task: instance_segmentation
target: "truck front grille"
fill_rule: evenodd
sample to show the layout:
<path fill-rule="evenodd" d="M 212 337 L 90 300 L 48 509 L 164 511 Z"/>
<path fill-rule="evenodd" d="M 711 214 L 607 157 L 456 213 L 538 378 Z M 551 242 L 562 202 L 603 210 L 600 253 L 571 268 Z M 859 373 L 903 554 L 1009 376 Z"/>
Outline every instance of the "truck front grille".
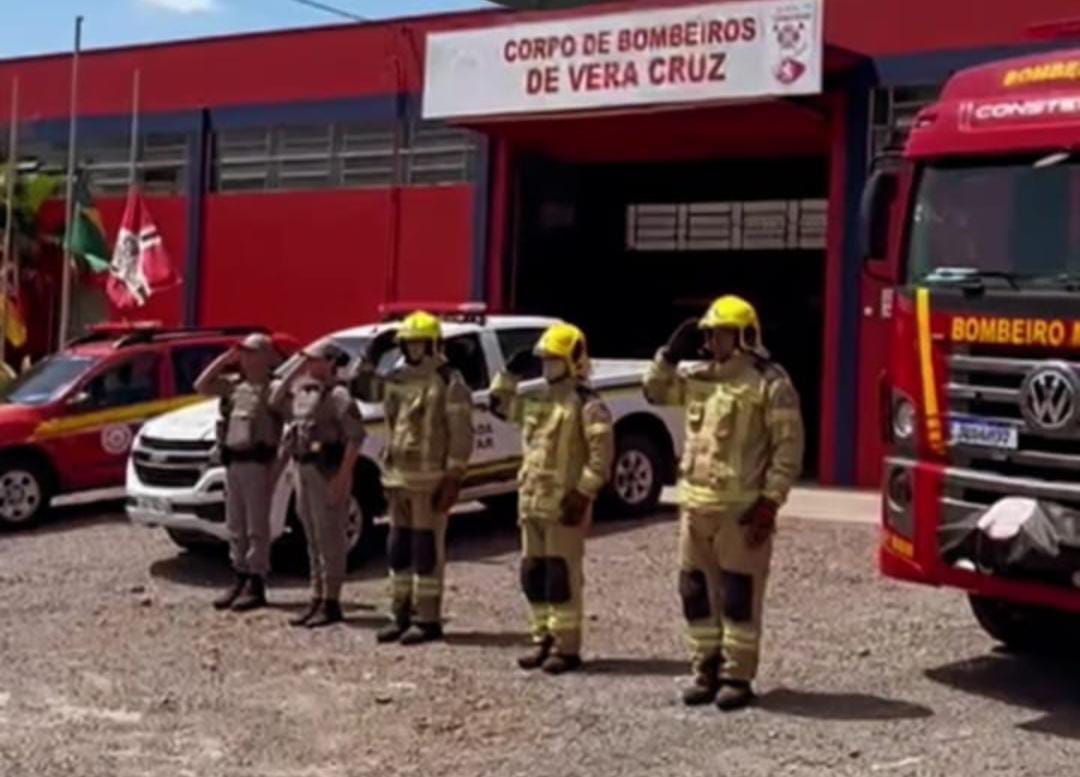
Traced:
<path fill-rule="evenodd" d="M 142 437 L 132 455 L 136 474 L 141 482 L 150 486 L 184 488 L 193 487 L 210 465 L 213 443 L 204 441 L 173 441 Z"/>
<path fill-rule="evenodd" d="M 1028 354 L 1022 356 L 982 352 L 954 353 L 948 357 L 948 381 L 946 389 L 949 412 L 1015 427 L 1018 432 L 1018 449 L 1010 451 L 955 444 L 950 446 L 950 460 L 952 464 L 1011 477 L 1076 480 L 1080 474 L 1080 428 L 1074 428 L 1062 433 L 1051 433 L 1029 426 L 1021 412 L 1021 386 L 1026 374 L 1048 361 Z M 1080 373 L 1080 362 L 1069 361 L 1070 366 Z"/>
<path fill-rule="evenodd" d="M 192 487 L 198 482 L 203 470 L 199 468 L 163 468 L 136 463 L 135 468 L 139 480 L 146 485 L 160 487 L 169 487 L 188 488 Z"/>

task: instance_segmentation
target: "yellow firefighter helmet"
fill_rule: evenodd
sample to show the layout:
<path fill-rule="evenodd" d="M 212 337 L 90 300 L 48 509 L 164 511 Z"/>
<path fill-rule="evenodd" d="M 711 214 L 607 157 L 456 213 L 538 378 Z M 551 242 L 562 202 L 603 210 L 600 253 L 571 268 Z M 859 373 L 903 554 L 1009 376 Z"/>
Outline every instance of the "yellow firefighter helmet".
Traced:
<path fill-rule="evenodd" d="M 725 295 L 715 300 L 699 322 L 699 327 L 704 330 L 727 328 L 737 330 L 739 347 L 744 351 L 755 353 L 766 358 L 768 354 L 762 343 L 760 323 L 756 310 L 747 300 L 734 295 Z"/>
<path fill-rule="evenodd" d="M 397 330 L 395 338 L 397 343 L 414 342 L 430 342 L 435 343 L 441 340 L 442 334 L 440 320 L 433 315 L 424 311 L 416 311 L 405 317 Z"/>
<path fill-rule="evenodd" d="M 575 377 L 582 378 L 589 374 L 589 362 L 585 335 L 579 328 L 569 323 L 560 322 L 550 326 L 541 336 L 534 349 L 534 354 L 541 358 L 558 358 L 565 361 Z"/>

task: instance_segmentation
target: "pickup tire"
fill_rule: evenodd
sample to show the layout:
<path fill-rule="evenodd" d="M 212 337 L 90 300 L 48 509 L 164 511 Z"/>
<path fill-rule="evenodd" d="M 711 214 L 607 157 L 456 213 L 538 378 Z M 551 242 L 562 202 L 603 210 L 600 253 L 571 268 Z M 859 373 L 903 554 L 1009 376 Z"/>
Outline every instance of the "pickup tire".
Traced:
<path fill-rule="evenodd" d="M 46 464 L 31 454 L 11 453 L 0 458 L 0 529 L 26 528 L 36 523 L 46 514 L 55 489 L 53 473 Z"/>
<path fill-rule="evenodd" d="M 272 549 L 274 553 L 273 566 L 291 570 L 306 571 L 308 566 L 307 539 L 296 509 L 295 496 L 290 498 L 286 521 L 287 530 L 278 540 Z M 350 501 L 346 534 L 347 550 L 347 568 L 351 569 L 358 565 L 367 554 L 374 531 L 374 520 L 371 514 L 363 510 L 355 495 Z"/>
<path fill-rule="evenodd" d="M 628 431 L 617 434 L 616 451 L 611 480 L 604 493 L 603 504 L 605 511 L 613 515 L 631 517 L 651 512 L 657 507 L 663 485 L 666 463 L 660 447 L 654 440 L 638 431 Z"/>
<path fill-rule="evenodd" d="M 191 553 L 201 555 L 219 555 L 223 549 L 221 542 L 210 538 L 199 532 L 176 529 L 166 528 L 166 532 L 172 542 L 182 549 Z"/>
<path fill-rule="evenodd" d="M 1052 610 L 995 599 L 969 593 L 969 604 L 978 623 L 987 634 L 1011 650 L 1020 653 L 1033 653 L 1048 652 L 1064 642 L 1069 625 L 1062 614 Z"/>

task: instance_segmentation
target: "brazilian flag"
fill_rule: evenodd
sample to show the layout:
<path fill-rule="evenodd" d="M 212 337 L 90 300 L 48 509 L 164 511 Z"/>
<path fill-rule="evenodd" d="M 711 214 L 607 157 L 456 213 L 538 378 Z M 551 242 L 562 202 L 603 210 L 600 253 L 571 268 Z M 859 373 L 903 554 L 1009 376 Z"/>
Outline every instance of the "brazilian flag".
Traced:
<path fill-rule="evenodd" d="M 83 175 L 78 175 L 74 189 L 74 223 L 70 231 L 70 249 L 73 255 L 80 257 L 92 272 L 99 273 L 107 271 L 109 267 L 109 250 L 100 214 L 93 201 Z"/>

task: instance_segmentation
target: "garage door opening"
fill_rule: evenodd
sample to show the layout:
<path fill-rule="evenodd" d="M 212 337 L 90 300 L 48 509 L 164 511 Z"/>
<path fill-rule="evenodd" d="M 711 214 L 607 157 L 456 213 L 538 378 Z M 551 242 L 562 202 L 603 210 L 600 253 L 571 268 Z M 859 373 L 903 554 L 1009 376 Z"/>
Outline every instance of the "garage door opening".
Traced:
<path fill-rule="evenodd" d="M 826 204 L 828 163 L 825 155 L 784 158 L 720 158 L 685 161 L 605 163 L 559 161 L 546 154 L 520 154 L 516 161 L 515 201 L 511 222 L 511 248 L 505 280 L 507 302 L 517 312 L 556 315 L 579 324 L 588 334 L 593 352 L 604 356 L 649 358 L 683 319 L 700 315 L 714 298 L 727 292 L 742 295 L 756 306 L 762 319 L 764 341 L 779 363 L 787 368 L 803 400 L 808 439 L 804 478 L 817 476 L 824 304 Z"/>

